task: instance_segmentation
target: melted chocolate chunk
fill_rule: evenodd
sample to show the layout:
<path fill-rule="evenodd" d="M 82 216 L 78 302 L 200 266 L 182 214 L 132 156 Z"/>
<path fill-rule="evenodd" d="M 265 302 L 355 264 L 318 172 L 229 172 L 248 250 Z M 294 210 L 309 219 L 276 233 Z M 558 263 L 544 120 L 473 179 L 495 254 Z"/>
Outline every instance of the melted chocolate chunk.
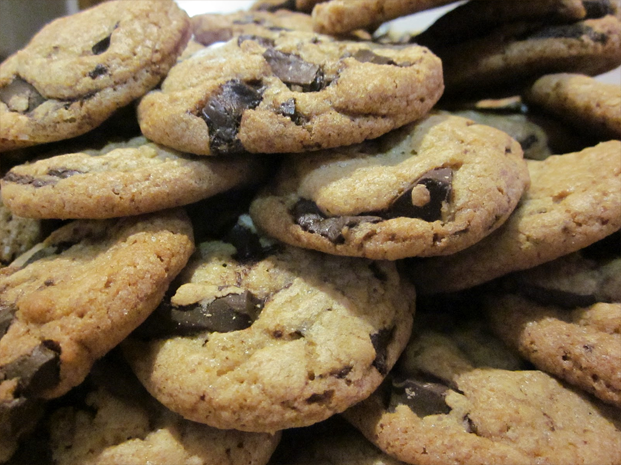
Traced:
<path fill-rule="evenodd" d="M 255 35 L 246 34 L 238 36 L 238 47 L 243 42 L 247 40 L 255 41 L 260 45 L 267 48 L 274 46 L 274 41 L 269 38 Z"/>
<path fill-rule="evenodd" d="M 215 93 L 209 99 L 201 111 L 201 115 L 208 125 L 210 137 L 210 148 L 213 153 L 223 155 L 241 153 L 245 151 L 237 136 L 243 113 L 248 109 L 254 109 L 261 103 L 262 97 L 260 90 L 255 86 L 236 79 L 227 82 Z"/>
<path fill-rule="evenodd" d="M 296 102 L 294 98 L 290 98 L 281 104 L 278 112 L 283 115 L 291 119 L 296 125 L 300 126 L 306 123 L 309 120 L 303 115 L 299 114 L 296 110 Z"/>
<path fill-rule="evenodd" d="M 3 180 L 7 182 L 11 182 L 23 185 L 31 185 L 36 188 L 54 184 L 57 182 L 54 180 L 45 180 L 28 175 L 21 175 L 16 173 L 12 171 L 10 171 L 4 176 Z"/>
<path fill-rule="evenodd" d="M 83 172 L 76 170 L 65 168 L 55 168 L 57 169 L 52 169 L 48 170 L 47 175 L 63 179 L 65 179 L 77 174 L 83 174 Z"/>
<path fill-rule="evenodd" d="M 319 234 L 335 244 L 340 244 L 344 242 L 343 230 L 346 228 L 351 228 L 365 222 L 376 223 L 384 220 L 378 216 L 354 216 L 326 217 L 312 200 L 302 199 L 294 205 L 291 213 L 295 222 L 305 231 L 312 233 Z"/>
<path fill-rule="evenodd" d="M 438 414 L 448 414 L 452 409 L 445 403 L 445 398 L 449 388 L 438 380 L 429 375 L 423 375 L 404 379 L 393 379 L 391 402 L 392 405 L 403 404 L 407 405 L 415 414 L 421 417 Z"/>
<path fill-rule="evenodd" d="M 586 19 L 595 19 L 603 17 L 607 15 L 615 15 L 615 9 L 609 0 L 583 0 L 583 5 L 586 11 Z"/>
<path fill-rule="evenodd" d="M 29 354 L 20 357 L 14 361 L 4 366 L 0 367 L 0 379 L 10 379 L 19 378 L 19 384 L 20 394 L 27 396 L 36 396 L 44 391 L 55 387 L 60 380 L 60 347 L 56 342 L 49 340 L 45 340 Z"/>
<path fill-rule="evenodd" d="M 252 263 L 262 260 L 276 250 L 276 246 L 263 246 L 258 235 L 249 229 L 239 224 L 235 224 L 225 236 L 223 240 L 234 245 L 237 251 L 233 258 L 241 263 Z"/>
<path fill-rule="evenodd" d="M 594 31 L 591 27 L 581 24 L 571 24 L 569 25 L 559 25 L 547 26 L 519 40 L 523 40 L 556 38 L 579 39 L 585 36 L 592 40 L 592 41 L 604 44 L 608 42 L 608 35 Z"/>
<path fill-rule="evenodd" d="M 351 56 L 358 61 L 364 63 L 370 63 L 382 65 L 398 65 L 392 59 L 376 54 L 370 50 L 364 49 L 359 49 Z"/>
<path fill-rule="evenodd" d="M 0 338 L 5 335 L 8 329 L 13 321 L 16 310 L 15 306 L 10 304 L 0 303 Z"/>
<path fill-rule="evenodd" d="M 98 42 L 94 45 L 93 46 L 91 50 L 94 55 L 99 55 L 103 53 L 109 48 L 111 41 L 111 34 L 106 37 Z"/>
<path fill-rule="evenodd" d="M 291 89 L 295 91 L 313 92 L 321 90 L 327 85 L 324 74 L 319 66 L 308 62 L 296 55 L 281 52 L 272 48 L 268 48 L 263 55 L 272 69 L 273 73 Z"/>
<path fill-rule="evenodd" d="M 231 294 L 221 297 L 209 302 L 200 301 L 193 305 L 183 306 L 172 305 L 168 300 L 164 301 L 148 319 L 134 333 L 139 337 L 147 339 L 166 337 L 177 335 L 185 336 L 207 331 L 224 333 L 241 330 L 249 327 L 256 320 L 263 306 L 263 302 L 248 291 L 238 294 Z"/>
<path fill-rule="evenodd" d="M 24 113 L 29 113 L 47 100 L 37 91 L 35 87 L 18 77 L 16 77 L 10 84 L 0 89 L 0 100 L 4 103 L 13 111 Z"/>
<path fill-rule="evenodd" d="M 426 173 L 414 183 L 414 185 L 396 199 L 387 211 L 380 214 L 386 218 L 395 218 L 400 217 L 419 218 L 425 221 L 432 222 L 442 219 L 442 208 L 444 203 L 449 201 L 451 197 L 453 172 L 450 168 L 437 168 Z M 428 194 L 428 201 L 422 205 L 414 205 L 412 202 L 412 192 L 418 186 L 424 186 Z"/>
<path fill-rule="evenodd" d="M 108 73 L 108 68 L 105 66 L 101 64 L 97 64 L 95 68 L 93 70 L 89 72 L 89 76 L 91 79 L 95 79 Z"/>
<path fill-rule="evenodd" d="M 387 328 L 382 329 L 376 333 L 370 335 L 371 341 L 376 352 L 376 356 L 372 364 L 377 369 L 381 375 L 386 375 L 390 369 L 387 365 L 387 351 L 389 346 L 393 339 L 394 327 L 389 329 Z"/>

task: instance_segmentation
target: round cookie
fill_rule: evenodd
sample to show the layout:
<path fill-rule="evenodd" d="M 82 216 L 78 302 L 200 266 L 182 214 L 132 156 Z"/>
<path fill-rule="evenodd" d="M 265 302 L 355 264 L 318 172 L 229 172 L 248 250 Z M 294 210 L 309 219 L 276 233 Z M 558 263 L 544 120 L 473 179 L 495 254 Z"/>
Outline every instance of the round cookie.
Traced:
<path fill-rule="evenodd" d="M 562 119 L 578 130 L 597 134 L 603 138 L 621 139 L 621 85 L 603 83 L 589 76 L 577 74 L 561 73 L 544 76 L 538 79 L 524 94 L 525 101 Z"/>
<path fill-rule="evenodd" d="M 151 142 L 142 137 L 137 137 L 125 142 L 113 142 L 98 150 L 90 150 L 57 156 L 13 167 L 0 182 L 3 203 L 15 214 L 27 218 L 102 219 L 147 213 L 188 204 L 230 189 L 261 181 L 269 162 L 252 157 L 229 157 L 225 160 L 183 154 Z"/>
<path fill-rule="evenodd" d="M 255 235 L 248 217 L 244 215 L 225 240 L 204 242 L 177 282 L 176 290 L 122 346 L 129 363 L 149 392 L 167 407 L 188 419 L 220 428 L 256 432 L 269 432 L 316 423 L 344 410 L 373 392 L 393 365 L 409 338 L 415 298 L 413 288 L 401 283 L 394 263 L 325 256 L 319 253 L 275 243 Z"/>
<path fill-rule="evenodd" d="M 4 398 L 52 398 L 62 395 L 85 378 L 93 362 L 120 342 L 151 313 L 161 300 L 169 284 L 185 265 L 194 248 L 190 221 L 181 209 L 150 215 L 103 221 L 75 221 L 56 230 L 44 241 L 14 261 L 11 265 L 0 270 L 1 307 L 0 312 L 0 391 L 9 394 Z"/>
<path fill-rule="evenodd" d="M 539 463 L 561 465 L 580 463 L 613 465 L 621 460 L 621 425 L 617 410 L 602 404 L 541 371 L 525 369 L 506 347 L 489 333 L 484 322 L 469 322 L 473 332 L 460 330 L 465 323 L 456 321 L 453 329 L 440 330 L 436 326 L 415 321 L 416 328 L 422 328 L 412 339 L 384 385 L 368 399 L 345 411 L 343 415 L 369 439 L 388 454 L 407 463 L 419 465 L 485 465 L 489 464 L 528 465 Z"/>
<path fill-rule="evenodd" d="M 542 161 L 527 160 L 531 183 L 518 206 L 503 226 L 476 244 L 454 255 L 407 261 L 404 268 L 420 294 L 431 294 L 461 290 L 478 285 L 511 272 L 534 267 L 585 247 L 621 229 L 621 141 L 608 141 L 575 153 L 551 156 Z"/>
<path fill-rule="evenodd" d="M 191 36 L 189 17 L 172 1 L 168 0 L 144 1 L 109 1 L 87 10 L 55 20 L 40 30 L 24 48 L 13 55 L 0 65 L 0 152 L 77 136 L 97 127 L 117 109 L 128 104 L 157 85 L 174 63 Z"/>
<path fill-rule="evenodd" d="M 135 378 L 127 366 L 108 356 L 96 363 L 90 375 L 83 384 L 62 398 L 48 405 L 46 415 L 33 434 L 24 439 L 14 458 L 16 463 L 52 463 L 60 465 L 265 465 L 279 441 L 281 433 L 271 434 L 246 433 L 232 430 L 220 430 L 186 420 L 168 410 L 149 395 Z"/>
<path fill-rule="evenodd" d="M 422 36 L 416 39 L 417 43 L 427 46 L 442 59 L 447 97 L 461 98 L 465 96 L 495 93 L 499 95 L 514 95 L 542 75 L 561 72 L 580 73 L 594 76 L 616 68 L 621 64 L 621 23 L 618 10 L 613 14 L 597 10 L 593 17 L 570 23 L 554 24 L 542 20 L 506 22 L 486 33 L 457 43 L 427 43 Z"/>
<path fill-rule="evenodd" d="M 441 62 L 424 47 L 410 46 L 398 49 L 365 42 L 338 41 L 330 37 L 299 31 L 278 31 L 258 37 L 240 37 L 221 45 L 208 47 L 173 67 L 159 90 L 152 91 L 143 97 L 138 107 L 140 128 L 147 138 L 185 152 L 203 155 L 225 155 L 242 152 L 263 153 L 301 152 L 356 143 L 376 137 L 425 115 L 438 100 L 443 90 Z"/>
<path fill-rule="evenodd" d="M 273 12 L 267 11 L 240 11 L 227 14 L 204 14 L 193 16 L 191 21 L 194 40 L 204 45 L 209 45 L 216 42 L 226 41 L 241 35 L 256 35 L 260 36 L 278 30 L 297 30 L 312 32 L 312 21 L 310 15 L 282 9 Z"/>
<path fill-rule="evenodd" d="M 315 31 L 325 34 L 337 35 L 358 29 L 369 28 L 373 29 L 385 22 L 402 16 L 452 3 L 457 0 L 330 0 L 316 4 L 312 11 L 313 26 Z"/>
<path fill-rule="evenodd" d="M 472 245 L 501 225 L 515 208 L 528 182 L 528 175 L 519 144 L 504 132 L 455 116 L 438 113 L 393 132 L 380 139 L 355 146 L 310 154 L 285 160 L 276 179 L 264 188 L 251 205 L 250 212 L 258 228 L 270 235 L 290 244 L 333 254 L 392 260 L 406 257 L 450 254 Z"/>

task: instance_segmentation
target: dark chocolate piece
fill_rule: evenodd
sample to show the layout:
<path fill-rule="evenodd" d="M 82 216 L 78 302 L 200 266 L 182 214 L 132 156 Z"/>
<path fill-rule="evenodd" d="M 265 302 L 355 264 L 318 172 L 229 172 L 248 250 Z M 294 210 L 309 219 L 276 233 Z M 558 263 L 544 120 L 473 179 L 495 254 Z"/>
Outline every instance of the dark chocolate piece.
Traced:
<path fill-rule="evenodd" d="M 404 217 L 415 218 L 419 218 L 425 221 L 432 222 L 442 219 L 442 208 L 444 203 L 450 201 L 452 186 L 453 171 L 449 168 L 437 168 L 426 173 L 415 182 L 413 186 L 396 199 L 387 211 L 381 215 L 390 218 Z M 429 194 L 428 201 L 422 205 L 414 205 L 412 202 L 412 190 L 421 185 L 424 186 Z"/>
<path fill-rule="evenodd" d="M 325 78 L 320 66 L 306 61 L 297 55 L 284 53 L 269 47 L 263 54 L 275 75 L 291 89 L 295 91 L 314 92 L 323 89 L 326 85 Z"/>
<path fill-rule="evenodd" d="M 89 72 L 89 76 L 91 79 L 95 79 L 108 73 L 108 68 L 105 66 L 101 64 L 97 64 L 95 68 L 93 70 Z"/>
<path fill-rule="evenodd" d="M 294 98 L 290 98 L 281 104 L 278 112 L 283 115 L 291 119 L 296 125 L 300 126 L 306 123 L 308 120 L 305 116 L 298 113 L 296 109 L 296 102 Z"/>
<path fill-rule="evenodd" d="M 94 45 L 93 46 L 91 50 L 94 55 L 99 55 L 103 53 L 109 48 L 111 41 L 111 34 L 106 37 L 98 42 Z"/>
<path fill-rule="evenodd" d="M 370 335 L 371 341 L 376 352 L 376 356 L 372 364 L 377 369 L 381 375 L 386 375 L 390 369 L 387 365 L 387 351 L 389 346 L 393 339 L 394 327 L 392 328 L 384 328 L 374 334 Z"/>
<path fill-rule="evenodd" d="M 524 40 L 543 39 L 554 38 L 579 39 L 585 36 L 594 42 L 606 44 L 608 40 L 608 35 L 594 31 L 591 27 L 581 24 L 571 24 L 569 25 L 554 25 L 546 26 L 533 33 L 519 39 L 517 40 Z"/>
<path fill-rule="evenodd" d="M 261 103 L 262 97 L 261 93 L 256 86 L 235 79 L 229 81 L 222 85 L 218 92 L 214 93 L 201 111 L 201 115 L 208 125 L 210 138 L 210 148 L 213 153 L 222 155 L 243 153 L 245 151 L 237 136 L 243 113 L 248 109 L 254 109 Z"/>
<path fill-rule="evenodd" d="M 407 405 L 415 414 L 421 417 L 438 414 L 448 414 L 452 409 L 445 403 L 445 398 L 449 388 L 438 380 L 428 375 L 415 376 L 409 377 L 406 379 L 393 379 L 391 402 L 392 405 L 403 404 Z"/>
<path fill-rule="evenodd" d="M 305 231 L 322 235 L 335 244 L 344 243 L 343 228 L 350 228 L 366 222 L 375 223 L 383 221 L 383 218 L 376 216 L 353 216 L 327 217 L 321 212 L 313 201 L 305 199 L 301 199 L 294 206 L 291 212 L 295 222 Z"/>
<path fill-rule="evenodd" d="M 83 174 L 83 172 L 76 170 L 65 168 L 55 168 L 57 169 L 52 169 L 48 170 L 47 175 L 63 179 L 65 179 L 77 174 Z"/>
<path fill-rule="evenodd" d="M 332 398 L 334 395 L 334 390 L 327 390 L 326 392 L 313 394 L 308 398 L 307 397 L 306 401 L 308 404 L 329 402 Z"/>
<path fill-rule="evenodd" d="M 382 65 L 398 65 L 392 59 L 376 54 L 370 50 L 364 49 L 359 49 L 351 56 L 358 61 L 364 63 L 370 63 Z"/>
<path fill-rule="evenodd" d="M 54 184 L 57 182 L 54 180 L 43 180 L 39 178 L 36 178 L 30 175 L 21 175 L 10 171 L 4 176 L 3 180 L 7 182 L 11 182 L 23 185 L 31 185 L 36 188 Z"/>
<path fill-rule="evenodd" d="M 275 251 L 275 246 L 268 246 L 264 247 L 261 243 L 259 236 L 249 229 L 237 223 L 236 223 L 225 236 L 223 240 L 234 245 L 237 251 L 233 258 L 241 263 L 247 263 L 258 262 Z"/>
<path fill-rule="evenodd" d="M 22 356 L 7 365 L 0 367 L 0 379 L 10 379 L 19 378 L 19 382 L 20 394 L 27 396 L 36 396 L 46 390 L 55 387 L 58 383 L 60 379 L 60 347 L 56 342 L 49 340 L 44 340 L 41 344 L 34 349 L 30 354 Z"/>
<path fill-rule="evenodd" d="M 17 76 L 13 81 L 6 86 L 0 89 L 0 100 L 8 106 L 13 111 L 18 111 L 22 113 L 29 113 L 47 100 L 37 91 L 35 87 Z M 25 109 L 13 110 L 17 104 L 15 102 L 11 103 L 11 101 L 15 99 L 20 100 L 27 99 L 27 105 Z"/>

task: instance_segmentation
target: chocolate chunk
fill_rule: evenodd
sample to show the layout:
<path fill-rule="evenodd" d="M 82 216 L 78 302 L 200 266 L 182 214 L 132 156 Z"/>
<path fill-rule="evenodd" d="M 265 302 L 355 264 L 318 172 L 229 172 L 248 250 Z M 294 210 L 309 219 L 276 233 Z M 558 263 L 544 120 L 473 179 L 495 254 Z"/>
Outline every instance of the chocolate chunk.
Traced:
<path fill-rule="evenodd" d="M 36 396 L 44 391 L 55 387 L 58 383 L 60 379 L 60 347 L 56 342 L 49 340 L 44 340 L 41 344 L 34 349 L 30 354 L 22 356 L 7 365 L 0 367 L 0 378 L 9 379 L 19 378 L 19 384 L 20 393 L 26 396 Z"/>
<path fill-rule="evenodd" d="M 594 42 L 606 44 L 608 40 L 608 35 L 594 31 L 591 27 L 581 24 L 571 24 L 569 25 L 555 25 L 543 27 L 543 28 L 520 39 L 523 40 L 557 38 L 575 39 L 579 39 L 585 36 Z"/>
<path fill-rule="evenodd" d="M 334 394 L 334 390 L 327 390 L 326 392 L 313 394 L 308 398 L 307 397 L 306 401 L 308 404 L 319 403 L 324 403 L 329 401 L 333 398 Z"/>
<path fill-rule="evenodd" d="M 91 50 L 94 55 L 99 55 L 103 53 L 109 48 L 111 41 L 111 34 L 106 37 L 98 42 L 94 45 L 93 46 Z"/>
<path fill-rule="evenodd" d="M 10 110 L 22 113 L 27 113 L 32 111 L 47 100 L 37 91 L 35 87 L 18 77 L 16 77 L 13 81 L 6 86 L 0 89 L 0 100 L 8 106 Z"/>
<path fill-rule="evenodd" d="M 255 35 L 246 34 L 238 36 L 238 47 L 243 42 L 247 40 L 255 41 L 260 45 L 267 48 L 274 46 L 274 41 L 269 38 Z"/>
<path fill-rule="evenodd" d="M 16 311 L 16 307 L 10 304 L 0 303 L 0 338 L 5 335 L 13 320 Z"/>
<path fill-rule="evenodd" d="M 339 244 L 344 242 L 343 230 L 346 228 L 351 228 L 366 222 L 374 223 L 382 221 L 383 218 L 376 216 L 352 216 L 326 217 L 312 200 L 302 199 L 294 205 L 291 213 L 295 222 L 305 231 L 323 236 L 335 244 Z"/>
<path fill-rule="evenodd" d="M 291 119 L 296 125 L 300 126 L 306 123 L 309 120 L 303 115 L 299 114 L 296 110 L 296 102 L 294 98 L 290 98 L 281 104 L 278 112 L 283 115 Z"/>
<path fill-rule="evenodd" d="M 45 180 L 28 175 L 21 175 L 10 171 L 4 176 L 3 180 L 7 182 L 11 182 L 23 185 L 31 185 L 36 188 L 43 187 L 43 186 L 55 184 L 57 182 L 54 180 Z"/>
<path fill-rule="evenodd" d="M 83 172 L 76 170 L 65 168 L 57 168 L 55 169 L 49 169 L 47 173 L 46 172 L 47 175 L 63 179 L 65 179 L 74 175 L 79 174 L 83 174 Z"/>
<path fill-rule="evenodd" d="M 256 86 L 235 79 L 227 82 L 215 93 L 209 99 L 201 111 L 201 115 L 208 125 L 210 137 L 210 148 L 213 153 L 223 155 L 241 153 L 245 151 L 237 136 L 243 113 L 248 109 L 254 109 L 261 103 L 262 97 L 261 93 Z"/>
<path fill-rule="evenodd" d="M 586 19 L 595 19 L 603 17 L 607 15 L 615 15 L 615 9 L 609 0 L 583 0 L 583 5 L 586 11 Z"/>
<path fill-rule="evenodd" d="M 249 263 L 261 261 L 267 256 L 275 251 L 274 246 L 263 246 L 259 236 L 249 229 L 239 224 L 235 224 L 225 236 L 224 241 L 230 243 L 236 247 L 236 254 L 232 257 L 240 263 Z"/>
<path fill-rule="evenodd" d="M 389 344 L 391 343 L 393 339 L 394 327 L 389 329 L 387 328 L 382 329 L 376 333 L 370 335 L 371 341 L 376 352 L 376 356 L 372 364 L 377 369 L 381 375 L 386 375 L 390 369 L 387 365 L 387 352 Z"/>
<path fill-rule="evenodd" d="M 275 75 L 291 89 L 296 91 L 313 92 L 323 89 L 326 85 L 326 81 L 323 72 L 319 66 L 308 62 L 296 55 L 281 52 L 272 48 L 268 48 L 263 54 Z"/>
<path fill-rule="evenodd" d="M 135 335 L 145 339 L 159 338 L 177 335 L 185 336 L 207 331 L 212 332 L 229 332 L 241 330 L 249 327 L 256 320 L 263 306 L 263 302 L 248 291 L 238 294 L 230 294 L 208 302 L 200 301 L 193 305 L 183 306 L 172 305 L 169 300 L 165 300 L 147 320 L 136 330 Z"/>
<path fill-rule="evenodd" d="M 89 76 L 91 79 L 95 79 L 100 76 L 104 75 L 108 73 L 108 68 L 105 66 L 101 64 L 97 64 L 95 68 L 93 70 L 89 72 Z"/>
<path fill-rule="evenodd" d="M 366 49 L 359 49 L 351 56 L 358 61 L 364 63 L 370 63 L 382 65 L 398 65 L 392 59 L 376 54 L 370 50 Z"/>
<path fill-rule="evenodd" d="M 452 409 L 445 403 L 445 398 L 449 388 L 438 380 L 428 374 L 404 379 L 393 378 L 391 402 L 392 405 L 403 404 L 407 405 L 415 414 L 421 417 L 438 414 L 448 414 Z"/>
<path fill-rule="evenodd" d="M 394 218 L 401 217 L 418 218 L 430 222 L 442 219 L 442 208 L 445 202 L 449 201 L 451 196 L 453 171 L 449 168 L 437 168 L 426 173 L 414 183 L 415 184 L 394 201 L 388 210 L 381 215 L 387 218 Z M 424 186 L 425 198 L 421 205 L 414 205 L 412 193 L 419 186 Z"/>

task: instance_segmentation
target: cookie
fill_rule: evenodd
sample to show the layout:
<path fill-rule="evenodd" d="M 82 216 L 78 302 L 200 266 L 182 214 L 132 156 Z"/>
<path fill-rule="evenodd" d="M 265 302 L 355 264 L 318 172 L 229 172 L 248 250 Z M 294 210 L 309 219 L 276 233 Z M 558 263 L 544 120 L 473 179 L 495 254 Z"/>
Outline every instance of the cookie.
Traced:
<path fill-rule="evenodd" d="M 503 226 L 473 246 L 450 256 L 407 261 L 405 268 L 420 294 L 430 294 L 456 291 L 478 285 L 512 272 L 534 267 L 586 247 L 621 229 L 621 141 L 608 141 L 575 153 L 551 156 L 542 161 L 527 160 L 531 183 L 518 206 Z"/>
<path fill-rule="evenodd" d="M 340 41 L 313 33 L 279 31 L 257 37 L 241 36 L 222 45 L 209 47 L 174 66 L 158 90 L 152 91 L 143 97 L 138 107 L 139 124 L 146 138 L 178 150 L 201 155 L 225 155 L 243 152 L 260 153 L 279 153 L 300 152 L 357 143 L 378 136 L 425 115 L 439 98 L 443 90 L 441 62 L 424 47 L 413 46 L 397 49 L 364 42 Z"/>
<path fill-rule="evenodd" d="M 204 242 L 177 282 L 174 290 L 157 310 L 122 345 L 126 357 L 148 391 L 167 407 L 188 419 L 220 428 L 254 432 L 269 432 L 316 423 L 344 410 L 373 392 L 393 365 L 409 338 L 414 301 L 413 289 L 401 282 L 394 263 L 333 257 L 276 243 L 256 235 L 245 214 L 224 240 Z"/>
<path fill-rule="evenodd" d="M 186 420 L 171 412 L 149 396 L 127 367 L 114 358 L 107 356 L 95 364 L 91 373 L 84 383 L 62 398 L 48 404 L 46 414 L 33 434 L 23 439 L 20 447 L 11 463 L 53 463 L 57 465 L 144 465 L 217 465 L 265 465 L 280 439 L 280 433 L 270 434 L 245 433 L 232 430 L 220 430 Z"/>
<path fill-rule="evenodd" d="M 387 455 L 368 441 L 364 436 L 338 415 L 323 422 L 304 428 L 296 428 L 283 431 L 282 440 L 270 460 L 269 465 L 404 465 L 406 464 Z"/>
<path fill-rule="evenodd" d="M 614 84 L 609 84 L 585 75 L 565 73 L 542 76 L 524 93 L 524 97 L 527 102 L 564 120 L 577 130 L 596 134 L 603 138 L 621 139 L 621 86 Z"/>
<path fill-rule="evenodd" d="M 282 9 L 273 12 L 260 10 L 256 11 L 240 11 L 227 14 L 202 14 L 191 17 L 191 21 L 194 40 L 204 45 L 210 45 L 216 42 L 223 42 L 242 35 L 256 35 L 260 36 L 271 31 L 284 30 L 297 30 L 312 32 L 312 21 L 310 15 Z"/>
<path fill-rule="evenodd" d="M 453 330 L 440 330 L 433 326 L 415 321 L 416 333 L 384 385 L 368 399 L 345 411 L 343 415 L 369 439 L 388 454 L 407 463 L 431 465 L 462 464 L 525 464 L 542 463 L 560 465 L 580 463 L 614 465 L 621 460 L 621 425 L 617 411 L 566 385 L 544 372 L 530 369 L 514 357 L 506 346 L 493 337 L 483 322 L 472 321 L 464 323 L 472 328 L 471 333 L 462 330 L 463 322 L 456 321 Z M 481 358 L 477 353 L 482 350 L 487 356 Z"/>
<path fill-rule="evenodd" d="M 520 145 L 504 132 L 455 116 L 438 113 L 393 132 L 383 138 L 358 145 L 286 159 L 276 179 L 267 185 L 252 203 L 250 212 L 258 228 L 286 243 L 332 254 L 394 260 L 406 257 L 450 254 L 472 245 L 501 225 L 514 209 L 528 183 L 528 176 Z"/>
<path fill-rule="evenodd" d="M 62 395 L 85 378 L 93 362 L 119 343 L 152 312 L 161 300 L 170 282 L 183 268 L 194 248 L 191 225 L 182 209 L 145 216 L 129 217 L 118 220 L 72 222 L 55 231 L 44 241 L 14 261 L 11 265 L 0 270 L 0 390 L 13 396 L 17 402 L 21 398 L 52 398 Z"/>
<path fill-rule="evenodd" d="M 16 215 L 31 218 L 90 219 L 102 219 L 147 213 L 188 204 L 230 189 L 261 181 L 269 164 L 267 160 L 259 160 L 255 157 L 229 157 L 225 160 L 201 157 L 180 153 L 149 141 L 143 137 L 137 137 L 125 142 L 113 142 L 98 150 L 90 150 L 57 156 L 13 167 L 0 182 L 3 203 Z"/>
<path fill-rule="evenodd" d="M 44 226 L 40 220 L 28 218 L 23 218 L 13 214 L 4 204 L 0 203 L 0 266 L 6 266 L 18 256 L 25 252 L 42 240 L 44 232 Z"/>
<path fill-rule="evenodd" d="M 589 15 L 579 21 L 557 24 L 542 20 L 505 22 L 488 32 L 483 29 L 480 35 L 457 42 L 437 43 L 426 41 L 424 36 L 415 38 L 417 43 L 427 46 L 442 59 L 447 96 L 461 98 L 467 95 L 477 96 L 481 94 L 512 95 L 519 93 L 536 79 L 546 74 L 562 72 L 580 73 L 594 76 L 616 68 L 621 64 L 621 23 L 618 9 L 612 5 L 610 9 L 598 9 L 588 10 Z"/>
<path fill-rule="evenodd" d="M 313 26 L 315 31 L 325 34 L 339 35 L 356 29 L 375 28 L 385 22 L 402 16 L 452 3 L 456 0 L 346 0 L 330 0 L 316 4 L 312 11 Z"/>
<path fill-rule="evenodd" d="M 110 1 L 81 12 L 54 20 L 37 33 L 26 46 L 0 65 L 0 152 L 78 136 L 98 126 L 117 109 L 128 104 L 157 85 L 166 74 L 184 48 L 191 34 L 189 18 L 172 0 L 134 2 Z"/>

